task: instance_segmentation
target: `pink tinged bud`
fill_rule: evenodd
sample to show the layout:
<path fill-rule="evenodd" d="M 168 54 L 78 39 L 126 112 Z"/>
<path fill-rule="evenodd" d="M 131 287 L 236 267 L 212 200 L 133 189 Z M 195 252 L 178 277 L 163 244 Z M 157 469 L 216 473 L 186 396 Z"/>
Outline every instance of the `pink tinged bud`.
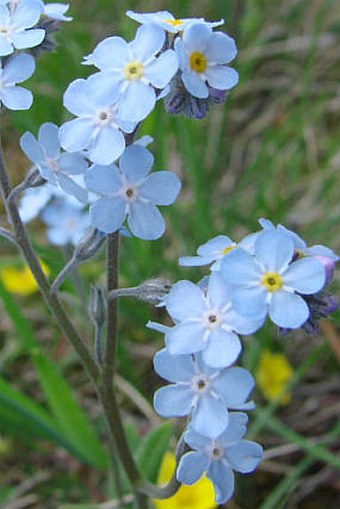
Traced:
<path fill-rule="evenodd" d="M 325 285 L 329 283 L 332 278 L 334 273 L 335 265 L 336 261 L 327 256 L 319 255 L 318 255 L 314 257 L 314 258 L 321 262 L 325 269 L 326 277 Z"/>

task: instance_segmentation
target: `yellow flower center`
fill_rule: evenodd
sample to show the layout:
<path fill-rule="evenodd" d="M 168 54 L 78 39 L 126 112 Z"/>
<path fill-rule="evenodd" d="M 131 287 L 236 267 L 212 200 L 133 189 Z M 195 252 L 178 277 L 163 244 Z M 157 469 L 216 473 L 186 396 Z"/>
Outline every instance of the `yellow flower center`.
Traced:
<path fill-rule="evenodd" d="M 263 275 L 262 279 L 261 284 L 266 287 L 267 290 L 271 292 L 275 292 L 281 288 L 283 284 L 281 276 L 278 273 L 274 272 L 268 272 Z"/>
<path fill-rule="evenodd" d="M 131 81 L 132 80 L 139 80 L 142 78 L 143 74 L 143 66 L 140 62 L 132 61 L 125 65 L 124 70 L 124 74 L 127 80 Z"/>
<path fill-rule="evenodd" d="M 174 27 L 180 26 L 183 25 L 183 21 L 178 19 L 166 19 L 168 20 L 164 20 L 164 22 Z"/>
<path fill-rule="evenodd" d="M 226 255 L 227 254 L 237 246 L 228 246 L 230 247 L 225 247 L 222 251 L 222 255 Z"/>
<path fill-rule="evenodd" d="M 205 55 L 197 51 L 190 54 L 189 60 L 190 66 L 192 70 L 197 72 L 200 73 L 204 72 L 206 68 L 207 64 Z"/>

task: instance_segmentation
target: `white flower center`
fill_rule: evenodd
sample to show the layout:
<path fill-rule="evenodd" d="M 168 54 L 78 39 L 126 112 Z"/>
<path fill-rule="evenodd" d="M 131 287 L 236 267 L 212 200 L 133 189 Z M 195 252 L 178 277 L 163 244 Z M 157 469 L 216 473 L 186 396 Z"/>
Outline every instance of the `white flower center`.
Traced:
<path fill-rule="evenodd" d="M 59 165 L 55 159 L 51 158 L 47 158 L 46 161 L 47 166 L 50 168 L 53 173 L 56 173 L 60 170 Z"/>
<path fill-rule="evenodd" d="M 221 325 L 223 316 L 219 310 L 217 310 L 209 309 L 205 314 L 203 318 L 203 322 L 205 327 L 209 329 L 215 329 L 220 327 Z"/>
<path fill-rule="evenodd" d="M 132 61 L 125 65 L 125 66 L 123 70 L 125 77 L 128 81 L 133 81 L 140 80 L 143 76 L 144 71 L 143 70 L 143 66 L 144 65 L 139 62 L 135 61 Z"/>
<path fill-rule="evenodd" d="M 210 379 L 205 374 L 201 373 L 199 373 L 192 378 L 191 382 L 191 386 L 194 392 L 199 396 L 204 393 L 207 392 L 210 388 Z"/>
<path fill-rule="evenodd" d="M 114 114 L 111 108 L 103 108 L 98 110 L 97 110 L 95 114 L 94 119 L 95 124 L 99 126 L 103 126 L 108 125 L 112 123 L 114 119 Z"/>
<path fill-rule="evenodd" d="M 0 36 L 3 36 L 8 38 L 12 35 L 13 31 L 13 28 L 9 25 L 0 25 Z"/>
<path fill-rule="evenodd" d="M 137 188 L 128 183 L 124 189 L 123 189 L 122 193 L 124 197 L 127 201 L 131 202 L 135 200 L 138 194 Z"/>

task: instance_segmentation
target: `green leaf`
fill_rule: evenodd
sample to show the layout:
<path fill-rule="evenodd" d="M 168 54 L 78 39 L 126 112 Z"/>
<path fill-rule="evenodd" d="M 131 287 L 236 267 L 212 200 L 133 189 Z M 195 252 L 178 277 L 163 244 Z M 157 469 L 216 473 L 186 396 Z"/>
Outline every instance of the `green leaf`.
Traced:
<path fill-rule="evenodd" d="M 166 423 L 157 428 L 152 430 L 144 439 L 137 453 L 137 463 L 140 470 L 145 478 L 152 482 L 156 482 L 161 462 L 164 455 L 168 448 L 169 443 L 173 430 L 173 425 Z"/>
<path fill-rule="evenodd" d="M 72 443 L 74 450 L 81 459 L 98 468 L 106 468 L 107 464 L 107 456 L 101 445 L 97 436 L 90 425 L 88 419 L 75 399 L 71 391 L 69 386 L 63 377 L 58 367 L 54 364 L 41 352 L 39 343 L 36 340 L 30 324 L 26 319 L 12 296 L 4 287 L 0 280 L 0 297 L 4 303 L 5 309 L 13 324 L 15 330 L 25 349 L 31 358 L 37 373 L 48 404 L 58 424 L 59 433 L 64 436 L 67 442 Z"/>

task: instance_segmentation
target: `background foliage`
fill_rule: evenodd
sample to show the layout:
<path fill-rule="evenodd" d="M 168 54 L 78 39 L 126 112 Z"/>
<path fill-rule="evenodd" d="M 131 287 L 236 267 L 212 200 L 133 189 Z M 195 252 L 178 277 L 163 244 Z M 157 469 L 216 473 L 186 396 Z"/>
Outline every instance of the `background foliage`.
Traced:
<path fill-rule="evenodd" d="M 61 107 L 63 91 L 71 80 L 90 73 L 79 61 L 103 38 L 115 33 L 131 39 L 137 25 L 124 15 L 127 9 L 139 11 L 169 9 L 178 17 L 195 16 L 227 20 L 224 29 L 238 41 L 239 53 L 235 66 L 240 73 L 240 83 L 229 95 L 226 105 L 213 109 L 205 120 L 198 122 L 166 115 L 161 104 L 144 123 L 143 132 L 156 138 L 151 148 L 156 158 L 155 168 L 175 171 L 184 183 L 178 203 L 165 211 L 168 229 L 164 239 L 147 243 L 134 238 L 122 240 L 121 286 L 135 285 L 147 278 L 162 275 L 174 280 L 186 278 L 197 280 L 205 274 L 203 269 L 180 269 L 177 265 L 178 255 L 194 254 L 198 246 L 221 232 L 236 239 L 257 228 L 257 218 L 266 217 L 296 230 L 309 244 L 324 243 L 339 253 L 340 183 L 340 87 L 340 3 L 336 0 L 208 0 L 137 1 L 103 0 L 75 0 L 70 2 L 74 22 L 62 25 L 55 53 L 42 55 L 29 85 L 36 97 L 30 112 L 6 114 L 5 150 L 15 183 L 22 179 L 28 165 L 18 148 L 18 136 L 28 129 L 36 133 L 40 124 L 48 120 L 60 124 L 68 116 Z M 111 458 L 98 440 L 106 434 L 96 397 L 74 355 L 50 319 L 38 296 L 20 297 L 11 295 L 0 285 L 0 361 L 0 505 L 6 509 L 31 508 L 57 508 L 67 503 L 100 503 L 115 496 L 106 473 Z M 286 354 L 295 371 L 289 387 L 293 397 L 286 407 L 266 400 L 259 392 L 253 396 L 258 402 L 249 433 L 267 448 L 265 459 L 255 476 L 240 479 L 236 497 L 227 507 L 245 509 L 340 507 L 336 438 L 340 437 L 336 418 L 339 412 L 340 313 L 332 321 L 323 323 L 320 334 L 310 338 L 299 332 L 287 338 L 279 338 L 274 326 L 269 325 L 247 343 L 242 363 L 254 372 L 265 349 Z M 150 478 L 156 479 L 160 459 L 169 442 L 169 426 L 162 427 L 149 436 L 150 424 L 160 425 L 149 404 L 155 387 L 160 383 L 151 369 L 152 354 L 161 347 L 159 335 L 144 328 L 147 319 L 165 320 L 161 312 L 137 302 L 121 301 L 118 389 L 126 418 L 127 432 L 141 464 Z M 90 330 L 85 305 L 76 292 L 79 284 L 69 281 L 63 285 L 63 300 L 85 338 Z M 48 246 L 41 225 L 36 221 L 31 229 L 40 256 L 49 267 L 52 279 L 63 266 L 65 254 Z M 104 278 L 103 254 L 80 269 L 86 296 L 90 284 Z M 22 262 L 10 245 L 0 239 L 0 267 Z M 334 293 L 339 289 L 339 278 L 335 278 Z M 155 451 L 154 461 L 149 463 L 150 450 Z"/>

